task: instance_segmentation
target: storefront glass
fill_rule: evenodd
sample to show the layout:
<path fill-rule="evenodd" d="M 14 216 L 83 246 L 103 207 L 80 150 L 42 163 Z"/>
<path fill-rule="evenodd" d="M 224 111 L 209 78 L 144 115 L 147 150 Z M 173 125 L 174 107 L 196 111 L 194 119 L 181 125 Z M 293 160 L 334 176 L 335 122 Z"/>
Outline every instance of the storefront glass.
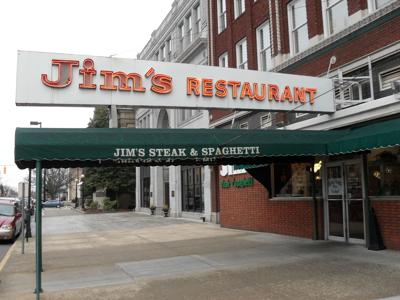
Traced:
<path fill-rule="evenodd" d="M 311 168 L 311 164 L 301 163 L 293 163 L 291 164 L 287 163 L 285 164 L 274 164 L 273 169 L 274 178 L 273 193 L 274 197 L 312 197 L 312 184 L 310 168 Z M 321 197 L 322 186 L 322 182 L 320 172 L 319 170 L 316 170 L 315 178 L 316 180 L 316 195 Z"/>
<path fill-rule="evenodd" d="M 202 179 L 202 167 L 182 167 L 181 175 L 182 181 L 182 210 L 189 212 L 203 212 L 204 209 Z"/>
<path fill-rule="evenodd" d="M 400 196 L 400 147 L 392 147 L 390 148 L 372 150 L 368 157 L 369 193 L 370 196 Z"/>

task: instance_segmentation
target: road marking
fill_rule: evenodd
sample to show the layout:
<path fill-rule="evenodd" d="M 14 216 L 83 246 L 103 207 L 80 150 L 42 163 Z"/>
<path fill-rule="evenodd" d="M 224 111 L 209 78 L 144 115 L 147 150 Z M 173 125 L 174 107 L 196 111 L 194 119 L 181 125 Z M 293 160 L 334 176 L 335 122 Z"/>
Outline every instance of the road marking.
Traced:
<path fill-rule="evenodd" d="M 4 256 L 1 262 L 0 263 L 0 272 L 1 272 L 11 255 L 12 250 L 13 250 L 17 243 L 17 241 L 15 241 L 13 245 L 12 245 Z"/>

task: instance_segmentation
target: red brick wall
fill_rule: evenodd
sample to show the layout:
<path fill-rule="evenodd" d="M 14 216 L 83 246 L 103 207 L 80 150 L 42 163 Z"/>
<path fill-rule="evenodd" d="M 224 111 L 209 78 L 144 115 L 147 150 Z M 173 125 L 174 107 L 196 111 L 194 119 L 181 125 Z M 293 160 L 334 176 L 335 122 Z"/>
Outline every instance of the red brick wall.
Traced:
<path fill-rule="evenodd" d="M 348 12 L 350 16 L 358 11 L 362 10 L 367 9 L 367 0 L 350 0 L 352 1 L 347 1 L 348 5 Z"/>
<path fill-rule="evenodd" d="M 224 188 L 219 187 L 220 203 L 220 224 L 224 227 L 247 230 L 268 232 L 280 234 L 310 238 L 312 237 L 312 201 L 272 201 L 268 199 L 268 192 L 260 183 L 255 180 L 253 187 L 241 188 L 234 187 Z M 249 174 L 236 175 L 221 177 L 219 181 L 226 180 L 232 181 L 235 179 L 241 179 L 249 177 Z M 322 208 L 320 208 L 319 222 L 320 226 L 320 236 L 323 236 L 323 219 Z"/>
<path fill-rule="evenodd" d="M 327 70 L 330 58 L 335 55 L 337 59 L 336 63 L 332 68 L 336 68 L 342 65 L 358 59 L 386 46 L 399 41 L 400 37 L 400 17 L 398 17 L 363 35 L 359 36 L 344 44 L 339 47 L 327 52 L 323 55 L 313 59 L 312 63 L 306 63 L 295 68 L 289 68 L 283 72 L 289 72 L 289 73 L 313 76 L 318 76 L 326 72 Z"/>
<path fill-rule="evenodd" d="M 382 234 L 385 246 L 390 249 L 395 249 L 400 250 L 400 200 L 396 200 L 392 201 L 372 201 L 372 205 L 375 211 L 378 221 L 379 226 Z"/>

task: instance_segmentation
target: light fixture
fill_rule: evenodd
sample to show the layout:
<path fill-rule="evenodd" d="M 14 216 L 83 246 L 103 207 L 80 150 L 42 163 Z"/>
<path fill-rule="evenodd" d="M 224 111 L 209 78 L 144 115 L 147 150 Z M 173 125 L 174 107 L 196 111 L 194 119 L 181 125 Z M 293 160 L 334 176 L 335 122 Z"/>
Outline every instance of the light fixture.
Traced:
<path fill-rule="evenodd" d="M 314 173 L 316 173 L 321 169 L 322 165 L 322 161 L 320 160 L 319 162 L 314 164 L 313 169 L 314 167 Z"/>

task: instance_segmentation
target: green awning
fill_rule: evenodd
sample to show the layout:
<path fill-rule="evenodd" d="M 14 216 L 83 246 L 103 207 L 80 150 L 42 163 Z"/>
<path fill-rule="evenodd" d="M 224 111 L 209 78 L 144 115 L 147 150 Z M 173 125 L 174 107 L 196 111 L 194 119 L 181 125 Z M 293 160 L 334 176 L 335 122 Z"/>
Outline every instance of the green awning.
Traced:
<path fill-rule="evenodd" d="M 368 150 L 387 147 L 396 146 L 400 145 L 400 119 L 393 119 L 369 124 L 361 127 L 357 127 L 343 131 L 343 135 L 328 145 L 328 154 L 341 154 L 365 151 Z"/>
<path fill-rule="evenodd" d="M 40 160 L 44 168 L 57 167 L 99 166 L 118 165 L 212 165 L 235 164 L 260 165 L 276 161 L 302 161 L 309 160 L 316 156 L 321 156 L 362 151 L 375 148 L 391 146 L 400 144 L 400 119 L 395 119 L 354 129 L 326 131 L 298 130 L 245 130 L 223 129 L 155 129 L 113 128 L 97 129 L 93 128 L 79 129 L 16 128 L 15 141 L 15 161 L 19 168 L 34 168 L 36 160 Z"/>

